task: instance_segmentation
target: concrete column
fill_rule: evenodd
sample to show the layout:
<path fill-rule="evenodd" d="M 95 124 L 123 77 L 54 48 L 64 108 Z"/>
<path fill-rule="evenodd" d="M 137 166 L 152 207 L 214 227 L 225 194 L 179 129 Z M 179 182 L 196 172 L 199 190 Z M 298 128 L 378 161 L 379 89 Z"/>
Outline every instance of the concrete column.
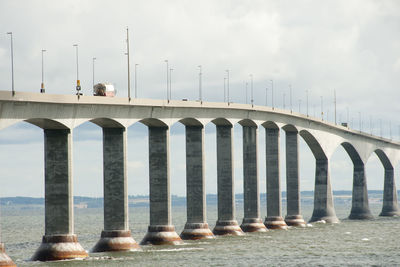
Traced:
<path fill-rule="evenodd" d="M 314 222 L 322 220 L 329 223 L 338 223 L 339 221 L 335 213 L 333 202 L 332 190 L 330 180 L 329 164 L 328 159 L 317 159 L 316 162 L 315 185 L 314 198 L 314 208 L 312 216 L 309 222 Z"/>
<path fill-rule="evenodd" d="M 258 139 L 257 126 L 243 126 L 243 184 L 244 206 L 244 217 L 241 228 L 244 232 L 263 232 L 268 231 L 260 218 L 259 189 L 258 165 L 257 154 Z"/>
<path fill-rule="evenodd" d="M 14 267 L 16 266 L 14 262 L 12 260 L 5 252 L 5 248 L 3 243 L 0 243 L 0 266 L 5 267 Z"/>
<path fill-rule="evenodd" d="M 300 200 L 299 177 L 299 168 L 298 145 L 298 133 L 294 131 L 286 131 L 286 174 L 287 184 L 286 182 L 287 190 L 287 215 L 285 219 L 286 224 L 290 226 L 305 226 L 305 222 L 300 212 Z"/>
<path fill-rule="evenodd" d="M 234 187 L 233 164 L 233 149 L 232 136 L 233 134 L 231 125 L 216 125 L 217 145 L 217 174 L 218 208 L 218 219 L 215 227 L 213 231 L 214 235 L 225 235 L 229 234 L 234 235 L 241 235 L 243 233 L 235 218 L 235 206 Z"/>
<path fill-rule="evenodd" d="M 184 229 L 180 236 L 183 239 L 188 239 L 195 240 L 193 239 L 213 238 L 214 236 L 208 226 L 206 219 L 206 205 L 204 159 L 204 130 L 203 126 L 186 126 L 186 182 L 187 204 L 187 221 Z"/>
<path fill-rule="evenodd" d="M 103 153 L 104 205 L 104 230 L 102 231 L 100 240 L 92 250 L 94 252 L 134 250 L 139 249 L 139 246 L 132 237 L 129 229 L 128 218 L 128 204 L 127 183 L 126 160 L 126 132 L 125 128 L 103 128 Z"/>
<path fill-rule="evenodd" d="M 381 210 L 380 216 L 391 216 L 400 215 L 400 211 L 398 205 L 397 191 L 395 183 L 394 174 L 394 169 L 392 168 L 385 168 L 384 188 L 383 203 L 382 212 Z"/>
<path fill-rule="evenodd" d="M 352 203 L 352 207 L 349 219 L 369 219 L 373 218 L 369 208 L 368 197 L 367 186 L 367 182 L 365 174 L 365 166 L 363 162 L 354 163 L 353 174 L 353 180 Z"/>
<path fill-rule="evenodd" d="M 267 183 L 267 216 L 264 223 L 268 229 L 287 229 L 287 225 L 283 219 L 281 215 L 281 201 L 280 178 L 279 153 L 279 128 L 265 128 L 266 142 L 266 161 Z"/>
<path fill-rule="evenodd" d="M 88 255 L 78 242 L 77 237 L 74 233 L 73 220 L 72 168 L 72 162 L 71 133 L 69 129 L 57 129 L 55 130 L 44 130 L 45 170 L 45 233 L 41 245 L 36 252 L 32 259 L 41 261 L 58 260 L 87 257 Z"/>
<path fill-rule="evenodd" d="M 150 226 L 148 227 L 148 231 L 141 243 L 143 245 L 151 244 L 155 245 L 170 244 L 179 244 L 183 242 L 177 234 L 174 227 L 171 223 L 171 209 L 170 186 L 169 159 L 169 131 L 168 127 L 159 127 L 149 126 L 149 174 L 150 196 Z"/>

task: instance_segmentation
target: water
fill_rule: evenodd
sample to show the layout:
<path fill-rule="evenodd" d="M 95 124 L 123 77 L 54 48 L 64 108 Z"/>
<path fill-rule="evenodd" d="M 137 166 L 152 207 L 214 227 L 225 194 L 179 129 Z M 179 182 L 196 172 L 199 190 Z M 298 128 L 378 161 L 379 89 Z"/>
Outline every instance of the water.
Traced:
<path fill-rule="evenodd" d="M 43 209 L 31 210 L 11 210 L 2 208 L 2 240 L 6 245 L 7 254 L 12 257 L 18 266 L 172 266 L 308 266 L 373 266 L 400 266 L 400 217 L 390 218 L 377 217 L 382 205 L 371 204 L 371 209 L 376 218 L 368 221 L 353 221 L 344 219 L 349 215 L 350 208 L 348 204 L 335 205 L 337 215 L 341 220 L 341 224 L 314 224 L 310 227 L 304 228 L 291 228 L 286 231 L 270 231 L 266 233 L 247 234 L 240 237 L 219 237 L 213 240 L 199 241 L 189 241 L 179 246 L 170 246 L 144 247 L 142 252 L 114 253 L 91 253 L 89 259 L 57 262 L 30 262 L 29 259 L 39 246 L 44 230 L 44 216 Z M 75 211 L 75 231 L 82 246 L 87 249 L 92 248 L 99 238 L 103 223 L 102 209 L 81 209 Z M 131 208 L 130 215 L 130 225 L 134 239 L 138 242 L 142 240 L 147 229 L 149 215 L 147 207 Z M 173 207 L 173 221 L 179 234 L 183 228 L 186 218 L 185 207 Z M 215 223 L 217 215 L 216 207 L 208 207 L 208 220 L 211 230 Z M 303 214 L 306 220 L 310 218 L 312 211 L 312 206 L 303 206 Z M 242 216 L 242 205 L 237 205 L 237 217 L 240 224 Z M 263 205 L 260 210 L 266 211 Z"/>

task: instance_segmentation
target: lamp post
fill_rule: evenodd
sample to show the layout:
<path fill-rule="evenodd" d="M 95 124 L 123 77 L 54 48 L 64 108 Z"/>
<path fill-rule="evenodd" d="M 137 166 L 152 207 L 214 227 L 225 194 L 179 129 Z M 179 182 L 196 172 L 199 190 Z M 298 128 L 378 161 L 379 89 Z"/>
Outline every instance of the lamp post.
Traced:
<path fill-rule="evenodd" d="M 92 78 L 93 82 L 92 80 L 93 87 L 94 89 L 95 81 L 95 65 L 96 57 L 93 57 L 92 60 Z"/>
<path fill-rule="evenodd" d="M 308 90 L 306 90 L 306 112 L 307 118 L 309 115 L 309 103 Z"/>
<path fill-rule="evenodd" d="M 41 86 L 40 93 L 45 93 L 44 80 L 44 52 L 46 52 L 46 50 L 42 49 L 41 52 L 42 52 L 41 54 L 41 58 L 42 60 L 41 61 L 42 65 L 41 63 L 42 71 L 42 77 Z"/>
<path fill-rule="evenodd" d="M 292 114 L 292 87 L 293 86 L 289 85 L 290 93 L 290 111 Z"/>
<path fill-rule="evenodd" d="M 298 100 L 299 104 L 299 113 L 301 113 L 301 99 Z"/>
<path fill-rule="evenodd" d="M 167 77 L 166 82 L 167 101 L 169 104 L 169 99 L 170 101 L 169 96 L 169 64 L 168 60 L 164 60 L 164 61 L 166 64 L 166 79 Z"/>
<path fill-rule="evenodd" d="M 172 89 L 171 91 L 172 83 L 172 71 L 175 69 L 171 68 L 169 70 L 169 99 L 171 99 L 172 101 L 171 93 Z"/>
<path fill-rule="evenodd" d="M 266 92 L 265 105 L 268 106 L 268 88 L 266 88 Z"/>
<path fill-rule="evenodd" d="M 253 74 L 248 75 L 250 76 L 251 82 L 251 103 L 252 107 L 254 106 L 254 102 L 253 91 Z"/>
<path fill-rule="evenodd" d="M 323 120 L 324 119 L 323 116 L 324 115 L 323 112 L 323 96 L 320 96 L 321 102 L 321 119 Z"/>
<path fill-rule="evenodd" d="M 346 107 L 347 117 L 347 119 L 348 129 L 350 124 L 349 117 L 349 107 Z"/>
<path fill-rule="evenodd" d="M 229 106 L 230 100 L 230 96 L 229 92 L 230 94 L 229 90 L 230 92 L 229 87 L 229 81 L 230 83 L 229 78 L 229 70 L 230 69 L 226 70 L 227 76 L 227 101 Z"/>
<path fill-rule="evenodd" d="M 270 80 L 271 84 L 272 96 L 272 109 L 274 109 L 274 84 L 272 79 Z"/>
<path fill-rule="evenodd" d="M 360 133 L 362 131 L 361 122 L 361 112 L 357 112 L 359 113 L 359 127 Z"/>
<path fill-rule="evenodd" d="M 245 103 L 248 104 L 248 82 L 245 82 L 245 95 L 246 99 L 245 97 Z"/>
<path fill-rule="evenodd" d="M 224 87 L 223 85 L 224 91 L 224 96 L 223 101 L 226 102 L 226 77 L 224 77 Z"/>
<path fill-rule="evenodd" d="M 337 107 L 336 96 L 336 91 L 334 88 L 334 108 L 335 118 L 334 116 L 335 120 L 335 126 L 337 123 L 337 117 L 336 116 L 337 112 L 337 108 L 336 105 Z"/>
<path fill-rule="evenodd" d="M 285 109 L 285 99 L 286 95 L 287 94 L 283 93 L 283 109 Z"/>
<path fill-rule="evenodd" d="M 137 98 L 137 68 L 139 64 L 135 64 L 134 76 L 135 80 L 135 98 Z"/>
<path fill-rule="evenodd" d="M 129 102 L 131 100 L 130 87 L 130 55 L 129 46 L 130 48 L 129 41 L 129 30 L 127 26 L 126 30 L 127 34 L 127 40 L 126 38 L 127 46 L 127 54 L 126 52 L 127 58 L 127 68 L 128 74 L 127 72 L 128 78 L 128 98 Z"/>
<path fill-rule="evenodd" d="M 76 44 L 73 45 L 76 49 L 75 48 L 76 52 L 76 62 L 77 78 L 77 83 L 76 87 L 78 98 L 81 94 L 80 91 L 81 89 L 79 77 L 79 72 L 78 55 L 78 44 Z"/>
<path fill-rule="evenodd" d="M 199 100 L 202 104 L 202 65 L 198 65 L 199 71 Z"/>
<path fill-rule="evenodd" d="M 14 71 L 13 54 L 13 36 L 12 32 L 8 32 L 6 33 L 10 35 L 11 47 L 11 60 L 12 76 L 12 96 L 16 95 L 15 94 L 14 83 Z"/>

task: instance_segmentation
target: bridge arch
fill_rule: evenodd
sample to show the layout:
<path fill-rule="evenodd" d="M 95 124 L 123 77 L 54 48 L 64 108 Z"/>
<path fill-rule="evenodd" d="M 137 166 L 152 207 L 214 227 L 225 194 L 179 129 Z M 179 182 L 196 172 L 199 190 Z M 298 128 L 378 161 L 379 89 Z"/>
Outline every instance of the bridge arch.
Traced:
<path fill-rule="evenodd" d="M 257 127 L 257 125 L 253 120 L 249 119 L 242 119 L 244 120 L 240 120 L 238 123 L 242 126 L 255 127 Z"/>
<path fill-rule="evenodd" d="M 311 150 L 316 160 L 326 160 L 328 159 L 327 156 L 318 140 L 308 131 L 306 130 L 301 130 L 299 133 L 300 135 L 307 144 Z"/>
<path fill-rule="evenodd" d="M 167 123 L 160 119 L 150 118 L 144 118 L 146 119 L 139 120 L 139 122 L 149 127 L 169 127 Z"/>
<path fill-rule="evenodd" d="M 233 128 L 233 123 L 229 120 L 225 118 L 220 118 L 222 117 L 218 118 L 217 118 L 211 121 L 213 123 L 217 126 L 232 126 Z"/>
<path fill-rule="evenodd" d="M 279 127 L 275 122 L 271 121 L 267 121 L 263 123 L 262 122 L 262 126 L 267 129 L 275 129 L 279 130 Z"/>
<path fill-rule="evenodd" d="M 297 128 L 295 128 L 297 127 L 291 124 L 288 124 L 282 127 L 282 129 L 286 132 L 292 132 L 297 133 L 299 132 Z"/>
<path fill-rule="evenodd" d="M 121 123 L 116 120 L 108 118 L 96 118 L 89 121 L 103 128 L 125 128 L 125 126 L 121 124 Z"/>
<path fill-rule="evenodd" d="M 204 127 L 203 123 L 198 120 L 194 118 L 184 118 L 180 120 L 179 121 L 179 122 L 186 126 L 196 126 L 200 127 L 202 126 Z"/>
<path fill-rule="evenodd" d="M 62 123 L 56 120 L 49 119 L 45 118 L 34 118 L 25 120 L 23 120 L 38 127 L 44 129 L 54 129 L 52 130 L 61 129 L 70 129 L 69 127 Z"/>

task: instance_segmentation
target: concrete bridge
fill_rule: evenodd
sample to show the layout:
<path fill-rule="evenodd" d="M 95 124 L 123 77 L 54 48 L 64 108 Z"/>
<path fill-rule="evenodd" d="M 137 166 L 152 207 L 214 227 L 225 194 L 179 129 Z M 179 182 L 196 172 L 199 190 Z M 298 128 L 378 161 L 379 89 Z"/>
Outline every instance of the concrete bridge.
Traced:
<path fill-rule="evenodd" d="M 85 257 L 88 253 L 80 246 L 74 233 L 72 181 L 72 129 L 89 121 L 103 128 L 104 204 L 104 229 L 98 242 L 91 251 L 96 252 L 140 249 L 128 227 L 128 206 L 126 161 L 127 127 L 139 121 L 148 127 L 149 149 L 150 221 L 147 234 L 140 244 L 179 244 L 184 239 L 212 238 L 216 235 L 241 235 L 245 232 L 262 231 L 305 225 L 300 208 L 298 143 L 300 135 L 310 148 L 316 160 L 314 206 L 311 222 L 322 220 L 332 223 L 339 222 L 334 210 L 330 176 L 329 159 L 338 146 L 343 146 L 354 164 L 353 192 L 350 219 L 367 219 L 372 217 L 368 202 L 365 164 L 372 153 L 376 153 L 384 167 L 384 192 L 381 216 L 399 215 L 393 167 L 400 161 L 400 143 L 363 133 L 294 112 L 246 104 L 136 99 L 65 95 L 57 95 L 17 92 L 13 97 L 11 92 L 0 91 L 0 130 L 23 120 L 42 128 L 44 133 L 45 175 L 45 232 L 41 245 L 32 259 L 41 261 Z M 170 177 L 169 170 L 169 127 L 178 122 L 184 124 L 186 131 L 187 221 L 183 232 L 178 236 L 171 222 Z M 212 232 L 207 225 L 205 201 L 204 127 L 208 122 L 216 125 L 217 148 L 218 219 Z M 240 227 L 235 218 L 235 209 L 233 167 L 233 126 L 236 122 L 243 127 L 244 218 Z M 265 129 L 267 184 L 267 216 L 263 222 L 260 216 L 258 164 L 257 155 L 258 129 Z M 279 158 L 279 137 L 281 129 L 286 132 L 287 215 L 282 218 Z M 0 255 L 5 255 L 2 244 Z"/>

